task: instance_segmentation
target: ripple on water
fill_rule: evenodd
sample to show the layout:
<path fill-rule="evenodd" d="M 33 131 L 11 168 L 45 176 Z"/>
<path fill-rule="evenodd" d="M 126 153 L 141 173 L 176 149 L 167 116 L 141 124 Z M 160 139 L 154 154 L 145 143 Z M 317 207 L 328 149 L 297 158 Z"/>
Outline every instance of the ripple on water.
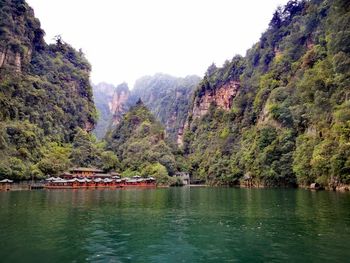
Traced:
<path fill-rule="evenodd" d="M 197 189 L 175 188 L 143 191 L 138 190 L 118 191 L 66 191 L 7 193 L 0 193 L 0 238 L 2 242 L 0 257 L 2 262 L 19 262 L 25 258 L 27 262 L 37 262 L 38 253 L 49 262 L 187 262 L 304 261 L 339 261 L 350 256 L 350 252 L 347 247 L 350 242 L 350 194 L 341 195 L 330 192 L 311 193 L 299 190 L 264 190 L 207 188 Z"/>

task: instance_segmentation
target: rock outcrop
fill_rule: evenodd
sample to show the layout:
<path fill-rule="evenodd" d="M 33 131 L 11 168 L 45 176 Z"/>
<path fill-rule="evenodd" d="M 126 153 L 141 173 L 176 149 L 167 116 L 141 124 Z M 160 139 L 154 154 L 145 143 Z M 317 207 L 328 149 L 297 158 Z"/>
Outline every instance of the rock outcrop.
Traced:
<path fill-rule="evenodd" d="M 195 100 L 192 112 L 192 117 L 195 119 L 204 116 L 208 112 L 210 105 L 214 104 L 219 108 L 227 111 L 231 109 L 233 100 L 236 96 L 239 91 L 240 83 L 237 81 L 230 81 L 227 83 L 222 85 L 215 89 L 210 90 L 206 90 L 203 95 L 195 99 Z"/>
<path fill-rule="evenodd" d="M 186 127 L 187 121 L 186 124 L 183 126 L 179 128 L 177 135 L 177 139 L 176 141 L 178 146 L 182 147 L 183 145 L 184 132 Z"/>
<path fill-rule="evenodd" d="M 122 86 L 118 86 L 114 92 L 112 99 L 108 104 L 109 106 L 110 111 L 113 115 L 113 124 L 115 125 L 119 124 L 120 121 L 124 113 L 126 113 L 129 108 L 128 103 L 128 101 L 130 97 L 130 91 L 127 86 L 128 85 L 124 84 L 127 85 L 122 88 L 117 88 Z"/>
<path fill-rule="evenodd" d="M 2 0 L 0 6 L 1 28 L 0 39 L 1 37 L 0 46 L 0 69 L 6 68 L 8 72 L 20 73 L 31 62 L 32 54 L 45 48 L 46 44 L 44 40 L 44 32 L 41 28 L 39 19 L 35 18 L 33 9 L 24 1 Z"/>
<path fill-rule="evenodd" d="M 106 83 L 100 83 L 96 85 L 93 85 L 94 99 L 97 108 L 99 112 L 99 120 L 94 131 L 95 135 L 99 138 L 102 139 L 111 125 L 113 126 L 118 125 L 123 115 L 126 113 L 130 106 L 130 91 L 126 83 L 122 83 L 116 87 L 114 85 Z"/>
<path fill-rule="evenodd" d="M 12 69 L 16 72 L 21 72 L 22 66 L 22 58 L 19 52 L 15 52 L 7 48 L 5 49 L 0 50 L 0 68 L 8 68 Z M 30 53 L 29 51 L 27 57 L 31 58 L 30 57 Z M 25 59 L 28 60 L 30 59 Z"/>
<path fill-rule="evenodd" d="M 126 103 L 128 100 L 130 93 L 129 91 L 121 91 L 120 93 L 116 92 L 113 95 L 112 101 L 109 104 L 109 108 L 112 113 L 113 111 L 114 119 L 113 117 L 113 122 L 114 124 L 118 124 L 120 121 L 120 119 L 121 115 L 127 111 L 127 108 L 125 107 Z"/>

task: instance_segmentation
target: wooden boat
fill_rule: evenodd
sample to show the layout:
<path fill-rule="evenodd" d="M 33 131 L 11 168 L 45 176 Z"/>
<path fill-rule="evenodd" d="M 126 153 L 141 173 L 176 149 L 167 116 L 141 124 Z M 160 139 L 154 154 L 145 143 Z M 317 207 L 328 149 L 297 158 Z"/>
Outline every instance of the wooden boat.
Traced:
<path fill-rule="evenodd" d="M 122 179 L 113 179 L 107 178 L 103 179 L 99 178 L 75 178 L 67 180 L 60 178 L 49 179 L 45 186 L 46 189 L 87 189 L 112 188 L 139 187 L 156 187 L 156 180 L 151 177 L 147 178 L 134 178 L 130 179 L 126 178 Z"/>

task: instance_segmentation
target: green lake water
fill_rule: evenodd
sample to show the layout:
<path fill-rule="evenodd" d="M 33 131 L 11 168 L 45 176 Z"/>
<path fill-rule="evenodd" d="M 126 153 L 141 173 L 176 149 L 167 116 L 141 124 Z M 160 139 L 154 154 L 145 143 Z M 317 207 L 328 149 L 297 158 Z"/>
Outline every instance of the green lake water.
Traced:
<path fill-rule="evenodd" d="M 167 262 L 346 262 L 350 262 L 350 193 L 323 192 L 289 189 L 244 189 L 222 188 L 185 188 L 137 190 L 68 190 L 9 192 L 0 192 L 0 262 Z"/>

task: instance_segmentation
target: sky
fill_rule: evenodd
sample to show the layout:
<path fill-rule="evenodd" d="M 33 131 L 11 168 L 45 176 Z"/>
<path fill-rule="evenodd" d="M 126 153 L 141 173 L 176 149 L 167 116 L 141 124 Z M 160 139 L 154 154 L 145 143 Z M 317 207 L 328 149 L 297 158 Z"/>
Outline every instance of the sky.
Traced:
<path fill-rule="evenodd" d="M 137 0 L 26 0 L 34 9 L 36 17 L 41 21 L 41 25 L 46 33 L 45 40 L 51 44 L 56 35 L 61 35 L 63 40 L 77 49 L 82 49 L 92 66 L 91 79 L 93 83 L 106 82 L 116 85 L 125 81 L 132 87 L 136 79 L 145 75 L 152 75 L 159 72 L 181 77 L 193 74 L 203 76 L 207 68 L 214 62 L 217 66 L 221 66 L 225 60 L 230 59 L 237 54 L 245 55 L 247 49 L 259 40 L 260 36 L 267 28 L 273 13 L 278 6 L 285 4 L 288 0 Z"/>

